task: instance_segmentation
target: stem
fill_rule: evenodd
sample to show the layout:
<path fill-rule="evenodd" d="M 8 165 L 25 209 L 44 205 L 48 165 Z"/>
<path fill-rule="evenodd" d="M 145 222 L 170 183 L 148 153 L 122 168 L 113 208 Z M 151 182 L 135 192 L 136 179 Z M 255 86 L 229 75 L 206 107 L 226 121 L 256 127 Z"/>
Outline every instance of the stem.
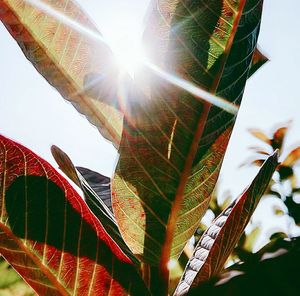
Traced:
<path fill-rule="evenodd" d="M 161 272 L 160 268 L 156 266 L 152 266 L 151 268 L 150 266 L 150 290 L 153 295 L 158 296 L 167 296 L 168 294 L 168 288 L 169 278 L 167 278 L 167 282 L 163 276 L 163 274 L 161 274 Z"/>

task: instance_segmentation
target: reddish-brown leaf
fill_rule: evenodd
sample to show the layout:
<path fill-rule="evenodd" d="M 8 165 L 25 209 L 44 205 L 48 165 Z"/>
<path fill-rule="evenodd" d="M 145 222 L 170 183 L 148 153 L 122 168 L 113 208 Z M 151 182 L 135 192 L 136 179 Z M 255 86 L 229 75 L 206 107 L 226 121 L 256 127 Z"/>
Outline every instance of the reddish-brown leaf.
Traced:
<path fill-rule="evenodd" d="M 271 143 L 271 139 L 262 131 L 258 129 L 249 129 L 249 132 L 255 137 L 270 145 Z"/>
<path fill-rule="evenodd" d="M 98 220 L 88 208 L 84 201 L 62 176 L 45 161 L 26 148 L 0 135 L 0 252 L 6 259 L 40 295 L 147 295 L 147 291 L 131 261 L 111 238 Z"/>
<path fill-rule="evenodd" d="M 267 62 L 270 60 L 261 52 L 259 48 L 256 48 L 253 55 L 251 67 L 249 71 L 249 77 L 251 76 Z"/>
<path fill-rule="evenodd" d="M 298 147 L 296 148 L 290 152 L 283 162 L 282 161 L 282 166 L 290 166 L 290 167 L 294 165 L 300 158 L 300 147 Z"/>

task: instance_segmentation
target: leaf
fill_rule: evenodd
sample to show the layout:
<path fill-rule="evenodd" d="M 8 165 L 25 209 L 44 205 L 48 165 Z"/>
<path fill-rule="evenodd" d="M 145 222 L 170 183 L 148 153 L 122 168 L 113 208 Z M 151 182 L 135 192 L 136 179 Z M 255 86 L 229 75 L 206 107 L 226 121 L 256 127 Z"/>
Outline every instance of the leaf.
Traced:
<path fill-rule="evenodd" d="M 117 147 L 119 143 L 122 130 L 122 114 L 113 107 L 117 103 L 116 98 L 117 70 L 111 50 L 103 41 L 102 37 L 88 17 L 74 1 L 70 0 L 45 1 L 35 0 L 0 0 L 0 19 L 17 42 L 26 57 L 41 75 L 67 100 L 71 102 L 78 111 L 86 116 L 89 121 L 97 127 L 103 136 L 109 140 Z M 94 84 L 101 85 L 97 99 L 92 99 L 89 95 L 89 90 L 85 87 L 91 73 L 101 73 L 101 80 L 90 82 L 90 88 Z"/>
<path fill-rule="evenodd" d="M 23 280 L 7 262 L 0 257 L 0 295 L 3 296 L 34 296 L 35 294 L 34 292 Z"/>
<path fill-rule="evenodd" d="M 190 291 L 188 295 L 192 296 L 205 295 L 250 295 L 297 295 L 300 288 L 298 277 L 300 254 L 300 237 L 290 239 L 278 239 L 274 242 L 272 242 L 257 253 L 253 254 L 246 263 L 238 263 L 232 266 L 222 274 L 220 278 L 214 279 Z"/>
<path fill-rule="evenodd" d="M 117 225 L 116 221 L 112 212 L 105 203 L 108 197 L 111 201 L 111 194 L 110 187 L 105 189 L 105 200 L 103 199 L 101 187 L 94 183 L 95 179 L 90 176 L 94 176 L 105 184 L 109 181 L 109 178 L 101 175 L 90 170 L 83 168 L 75 168 L 71 160 L 66 153 L 56 146 L 54 144 L 51 148 L 52 154 L 60 168 L 71 180 L 81 188 L 85 196 L 85 200 L 87 204 L 90 209 L 99 220 L 107 232 L 116 243 L 121 247 L 123 251 L 134 263 L 139 264 L 139 262 L 134 256 L 124 241 L 121 235 Z M 80 171 L 87 175 L 94 185 L 99 189 L 97 193 L 90 185 L 81 174 Z"/>
<path fill-rule="evenodd" d="M 296 162 L 300 159 L 300 147 L 296 147 L 298 148 L 293 149 L 284 160 L 282 163 L 282 166 L 289 167 L 290 167 L 294 166 Z"/>
<path fill-rule="evenodd" d="M 264 132 L 258 129 L 249 129 L 249 132 L 255 137 L 269 145 L 271 145 L 271 140 L 267 135 L 266 136 Z"/>
<path fill-rule="evenodd" d="M 286 135 L 287 130 L 288 132 L 288 127 L 279 127 L 274 133 L 272 141 L 272 147 L 274 150 L 279 149 L 280 152 L 282 150 L 282 146 Z"/>
<path fill-rule="evenodd" d="M 257 154 L 260 154 L 269 156 L 271 153 L 272 152 L 267 151 L 264 149 L 260 147 L 251 146 L 247 149 L 251 150 Z"/>
<path fill-rule="evenodd" d="M 98 200 L 99 206 L 104 203 L 105 205 L 103 208 L 104 211 L 109 212 L 104 208 L 106 207 L 111 211 L 108 213 L 112 213 L 111 201 L 110 178 L 107 177 L 86 168 L 80 167 L 75 167 L 72 162 L 68 155 L 57 146 L 53 145 L 51 148 L 51 152 L 59 167 L 66 175 L 86 193 L 87 202 L 89 202 L 89 195 L 91 195 Z M 86 192 L 89 191 L 90 193 Z"/>
<path fill-rule="evenodd" d="M 193 96 L 186 91 L 164 80 L 149 70 L 146 78 L 150 84 L 148 97 L 140 98 L 132 108 L 130 117 L 124 119 L 124 126 L 120 148 L 120 159 L 113 182 L 113 206 L 117 221 L 124 239 L 134 253 L 142 256 L 142 260 L 153 265 L 159 265 L 163 274 L 167 274 L 167 264 L 170 259 L 178 257 L 187 241 L 196 229 L 200 219 L 206 210 L 218 175 L 234 121 L 234 116 Z M 158 4 L 152 6 L 144 40 L 149 52 L 151 63 L 174 76 L 220 96 L 235 104 L 240 102 L 255 48 L 259 29 L 262 1 L 153 1 Z"/>
<path fill-rule="evenodd" d="M 40 295 L 147 295 L 147 291 L 135 268 L 130 260 L 107 233 L 100 222 L 90 211 L 83 200 L 64 178 L 57 173 L 50 165 L 26 148 L 0 135 L 0 214 L 0 252 L 4 257 Z"/>
<path fill-rule="evenodd" d="M 288 166 L 285 166 L 281 164 L 281 165 L 278 166 L 278 170 L 280 179 L 280 181 L 285 181 L 283 180 L 291 179 L 292 181 L 292 185 L 293 183 L 293 178 L 294 180 L 296 176 L 294 175 L 294 171 L 292 167 Z"/>
<path fill-rule="evenodd" d="M 276 152 L 268 158 L 251 184 L 238 199 L 234 201 L 215 219 L 210 227 L 203 234 L 195 249 L 192 257 L 188 263 L 180 282 L 173 296 L 185 295 L 191 287 L 196 287 L 205 281 L 221 272 L 227 259 L 233 250 L 250 219 L 261 197 L 264 193 L 269 183 L 278 163 L 278 152 Z"/>
<path fill-rule="evenodd" d="M 252 62 L 249 72 L 249 77 L 251 76 L 267 62 L 270 60 L 263 54 L 259 48 L 256 48 L 253 55 Z"/>
<path fill-rule="evenodd" d="M 264 163 L 265 159 L 258 159 L 254 160 L 250 163 L 257 166 L 260 166 Z"/>
<path fill-rule="evenodd" d="M 89 169 L 82 167 L 76 167 L 76 168 L 87 182 L 90 186 L 101 199 L 110 210 L 112 211 L 111 197 L 110 178 L 109 178 Z"/>

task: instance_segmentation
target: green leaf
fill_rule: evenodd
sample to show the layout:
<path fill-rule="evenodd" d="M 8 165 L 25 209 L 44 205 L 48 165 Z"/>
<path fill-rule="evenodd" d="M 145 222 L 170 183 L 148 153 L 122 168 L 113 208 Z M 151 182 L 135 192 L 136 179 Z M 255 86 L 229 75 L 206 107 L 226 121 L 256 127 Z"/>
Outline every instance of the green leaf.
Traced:
<path fill-rule="evenodd" d="M 249 131 L 253 136 L 269 145 L 271 145 L 271 139 L 262 131 L 258 129 L 251 128 L 250 130 L 249 128 Z"/>
<path fill-rule="evenodd" d="M 102 224 L 91 212 L 84 201 L 65 179 L 61 176 L 45 161 L 26 148 L 0 135 L 0 253 L 39 295 L 148 295 L 147 290 L 131 260 L 108 234 Z"/>
<path fill-rule="evenodd" d="M 120 148 L 120 158 L 113 184 L 113 207 L 122 235 L 134 254 L 141 256 L 142 260 L 153 265 L 158 265 L 167 282 L 167 264 L 171 257 L 178 257 L 188 239 L 192 235 L 207 207 L 218 175 L 234 121 L 233 115 L 192 95 L 187 91 L 165 80 L 155 72 L 148 71 L 143 78 L 151 84 L 145 97 L 138 96 L 129 116 L 124 119 L 124 126 Z M 151 63 L 165 72 L 190 82 L 237 105 L 240 102 L 255 48 L 259 30 L 262 1 L 160 1 L 152 7 L 144 39 L 149 53 Z"/>
<path fill-rule="evenodd" d="M 102 135 L 118 147 L 122 130 L 122 114 L 112 105 L 117 104 L 116 97 L 116 67 L 112 53 L 108 46 L 104 43 L 101 35 L 83 10 L 72 0 L 46 1 L 0 0 L 0 19 L 13 37 L 18 43 L 24 54 L 37 70 L 52 86 L 56 88 L 65 99 L 71 102 L 78 111 L 86 116 L 91 123 L 97 126 Z M 97 83 L 101 90 L 95 99 L 89 96 L 89 91 L 86 87 L 86 82 L 93 72 L 101 73 L 101 80 L 90 82 L 90 87 Z"/>
<path fill-rule="evenodd" d="M 185 295 L 191 287 L 198 286 L 205 281 L 221 272 L 227 259 L 236 245 L 251 217 L 260 199 L 264 193 L 269 183 L 278 163 L 278 153 L 276 152 L 266 160 L 259 172 L 251 184 L 240 197 L 235 200 L 215 219 L 210 227 L 205 231 L 197 245 L 191 258 L 187 265 L 180 282 L 174 294 L 176 296 Z"/>

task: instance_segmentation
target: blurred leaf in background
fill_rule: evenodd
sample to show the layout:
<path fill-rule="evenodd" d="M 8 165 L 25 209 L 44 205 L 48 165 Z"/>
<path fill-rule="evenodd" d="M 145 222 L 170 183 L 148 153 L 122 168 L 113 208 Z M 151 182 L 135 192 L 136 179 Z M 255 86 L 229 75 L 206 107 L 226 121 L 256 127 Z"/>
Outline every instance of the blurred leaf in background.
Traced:
<path fill-rule="evenodd" d="M 0 255 L 0 275 L 1 273 L 0 282 L 0 296 L 32 296 L 36 295 L 32 289 L 28 286 L 14 269 L 10 267 L 10 266 Z"/>
<path fill-rule="evenodd" d="M 253 154 L 250 159 L 248 159 L 240 166 L 261 166 L 265 159 L 277 149 L 279 150 L 279 162 L 274 178 L 270 183 L 265 193 L 263 198 L 270 198 L 269 206 L 271 207 L 274 214 L 273 218 L 286 216 L 292 220 L 291 229 L 300 225 L 300 194 L 299 177 L 296 170 L 300 163 L 300 146 L 295 145 L 290 149 L 286 147 L 286 143 L 288 132 L 291 122 L 289 122 L 275 129 L 269 135 L 264 131 L 254 128 L 248 130 L 254 137 L 260 141 L 260 145 L 249 147 Z M 229 260 L 231 263 L 242 261 L 244 262 L 252 258 L 254 247 L 261 233 L 261 228 L 258 223 L 254 225 L 250 220 L 250 232 L 244 232 L 239 242 Z M 232 197 L 230 191 L 226 191 L 221 195 L 218 190 L 218 185 L 213 194 L 206 219 L 203 219 L 200 226 L 195 234 L 195 242 L 197 242 L 206 228 L 210 226 L 212 220 L 222 212 L 231 201 Z M 293 235 L 291 231 L 281 232 L 277 232 L 273 229 L 268 229 L 269 239 L 292 237 Z M 272 203 L 276 200 L 276 204 Z"/>
<path fill-rule="evenodd" d="M 300 146 L 296 146 L 290 149 L 287 149 L 285 144 L 288 132 L 291 122 L 288 123 L 274 130 L 271 136 L 267 136 L 264 132 L 257 129 L 250 129 L 250 133 L 262 142 L 262 147 L 249 147 L 255 154 L 253 159 L 248 161 L 248 164 L 260 165 L 269 154 L 278 149 L 280 154 L 280 163 L 277 168 L 277 182 L 271 182 L 268 189 L 265 194 L 281 200 L 282 202 L 282 207 L 277 206 L 273 207 L 274 214 L 280 216 L 285 214 L 292 218 L 297 226 L 300 226 L 300 208 L 299 195 L 300 191 L 299 182 L 299 176 L 297 176 L 297 167 L 299 167 L 300 153 Z"/>

